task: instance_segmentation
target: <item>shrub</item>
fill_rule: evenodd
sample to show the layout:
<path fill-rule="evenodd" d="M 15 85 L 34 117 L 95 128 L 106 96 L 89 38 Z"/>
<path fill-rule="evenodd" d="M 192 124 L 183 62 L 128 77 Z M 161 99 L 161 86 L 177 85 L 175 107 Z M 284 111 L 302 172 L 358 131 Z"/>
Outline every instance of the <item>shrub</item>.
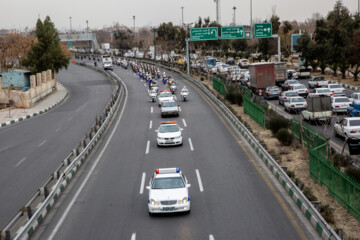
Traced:
<path fill-rule="evenodd" d="M 289 177 L 289 178 L 293 179 L 295 176 L 295 175 L 294 171 L 288 170 L 286 172 Z"/>
<path fill-rule="evenodd" d="M 268 122 L 268 129 L 270 129 L 274 135 L 278 132 L 279 129 L 284 128 L 286 128 L 285 129 L 290 127 L 290 121 L 282 116 L 278 115 L 271 118 Z"/>
<path fill-rule="evenodd" d="M 282 145 L 287 146 L 291 145 L 293 139 L 291 134 L 287 129 L 283 128 L 281 128 L 276 134 L 276 138 L 279 140 Z"/>
<path fill-rule="evenodd" d="M 350 167 L 346 169 L 345 172 L 345 173 L 353 178 L 360 183 L 360 169 L 354 167 Z"/>
<path fill-rule="evenodd" d="M 200 80 L 203 81 L 204 81 L 204 77 L 201 77 Z"/>
<path fill-rule="evenodd" d="M 331 224 L 334 224 L 335 223 L 334 212 L 333 214 L 334 210 L 335 209 L 331 208 L 328 204 L 324 205 L 321 205 L 320 208 L 320 213 L 322 216 L 326 221 L 327 222 Z"/>
<path fill-rule="evenodd" d="M 303 191 L 303 193 L 308 200 L 311 201 L 316 201 L 318 200 L 316 196 L 312 193 L 312 191 L 309 187 L 305 187 Z"/>

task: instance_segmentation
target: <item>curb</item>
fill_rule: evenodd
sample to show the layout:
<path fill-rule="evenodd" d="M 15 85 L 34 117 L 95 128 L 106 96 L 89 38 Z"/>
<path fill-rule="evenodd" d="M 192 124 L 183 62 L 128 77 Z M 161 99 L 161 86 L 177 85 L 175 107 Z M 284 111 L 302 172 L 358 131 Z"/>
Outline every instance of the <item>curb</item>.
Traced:
<path fill-rule="evenodd" d="M 13 119 L 9 121 L 1 123 L 0 125 L 0 129 L 1 128 L 17 123 L 34 117 L 42 114 L 49 111 L 50 110 L 57 106 L 64 101 L 68 94 L 67 90 L 66 93 L 60 100 L 59 100 L 54 104 L 45 109 L 41 110 L 37 112 L 35 112 L 31 114 L 25 115 L 16 119 Z"/>

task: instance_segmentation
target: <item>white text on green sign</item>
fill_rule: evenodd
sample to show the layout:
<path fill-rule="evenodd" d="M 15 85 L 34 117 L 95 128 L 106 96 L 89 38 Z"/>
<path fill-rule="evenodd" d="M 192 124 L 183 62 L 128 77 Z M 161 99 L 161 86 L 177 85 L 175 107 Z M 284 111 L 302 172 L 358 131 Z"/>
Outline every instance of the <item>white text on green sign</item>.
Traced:
<path fill-rule="evenodd" d="M 244 37 L 244 26 L 233 26 L 229 27 L 221 27 L 221 39 L 243 39 Z"/>
<path fill-rule="evenodd" d="M 191 28 L 190 31 L 190 40 L 193 41 L 213 40 L 218 40 L 218 28 L 216 27 L 210 27 L 208 28 Z"/>
<path fill-rule="evenodd" d="M 256 23 L 254 27 L 254 37 L 257 38 L 270 38 L 272 35 L 272 24 L 270 23 Z"/>

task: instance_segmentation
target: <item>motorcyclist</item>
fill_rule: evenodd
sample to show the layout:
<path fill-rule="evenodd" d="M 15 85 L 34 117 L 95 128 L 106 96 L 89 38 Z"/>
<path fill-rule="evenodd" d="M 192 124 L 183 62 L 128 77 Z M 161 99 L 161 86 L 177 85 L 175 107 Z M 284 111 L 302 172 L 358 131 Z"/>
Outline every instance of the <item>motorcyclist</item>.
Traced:
<path fill-rule="evenodd" d="M 184 86 L 181 91 L 182 93 L 186 93 L 189 92 L 187 88 L 185 87 L 187 86 Z"/>

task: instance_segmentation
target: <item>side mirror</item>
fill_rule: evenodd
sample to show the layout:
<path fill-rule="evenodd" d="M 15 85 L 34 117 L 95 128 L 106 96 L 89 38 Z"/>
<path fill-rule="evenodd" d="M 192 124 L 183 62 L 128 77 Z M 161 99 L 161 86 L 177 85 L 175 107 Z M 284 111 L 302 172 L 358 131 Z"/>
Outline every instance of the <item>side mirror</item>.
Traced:
<path fill-rule="evenodd" d="M 149 190 L 151 189 L 150 186 L 146 186 L 146 189 Z"/>
<path fill-rule="evenodd" d="M 186 188 L 190 188 L 191 186 L 191 184 L 186 184 Z"/>

